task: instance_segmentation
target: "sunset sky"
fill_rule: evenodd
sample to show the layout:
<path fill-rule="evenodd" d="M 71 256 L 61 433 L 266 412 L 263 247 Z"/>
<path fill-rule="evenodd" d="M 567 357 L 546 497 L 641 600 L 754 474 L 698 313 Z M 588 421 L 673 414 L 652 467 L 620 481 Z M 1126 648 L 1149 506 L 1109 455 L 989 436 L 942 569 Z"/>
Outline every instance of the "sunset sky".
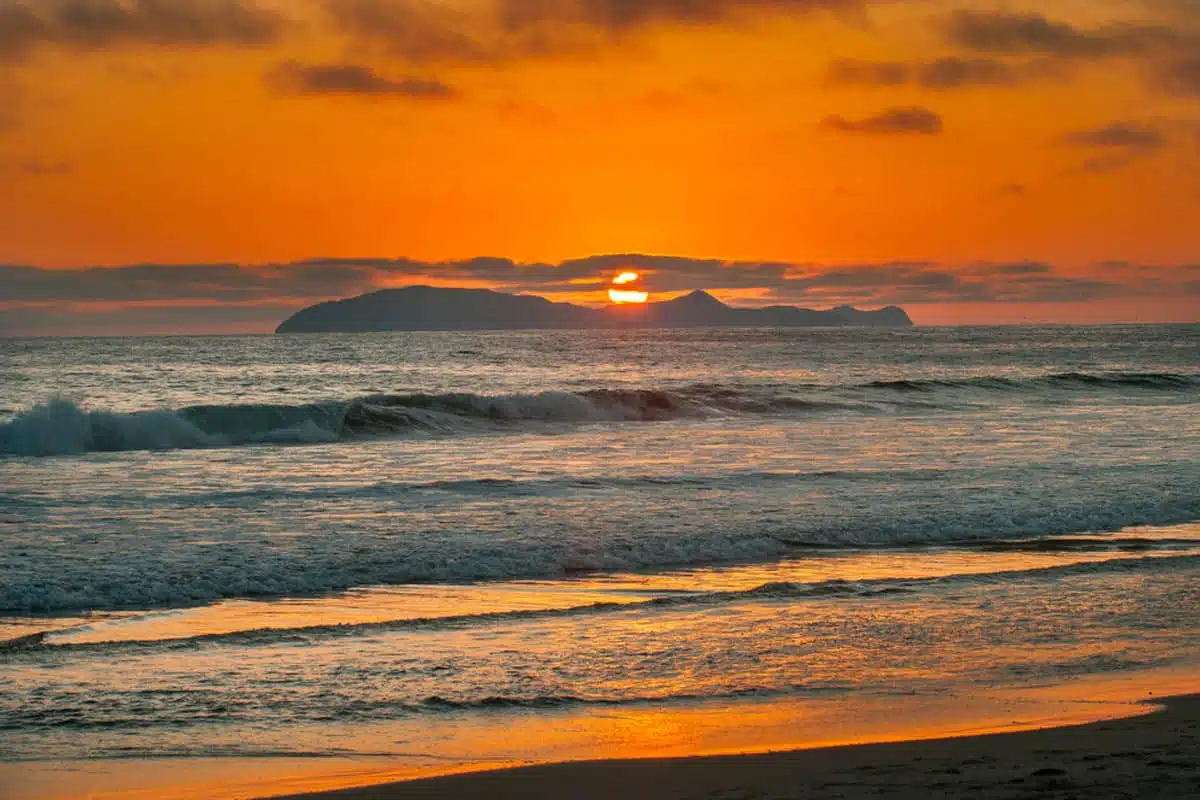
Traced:
<path fill-rule="evenodd" d="M 301 305 L 409 282 L 494 288 L 586 303 L 606 303 L 607 282 L 623 270 L 637 269 L 655 299 L 701 287 L 736 305 L 904 305 L 918 323 L 1200 321 L 1200 0 L 11 0 L 0 0 L 0 334 L 268 331 Z"/>

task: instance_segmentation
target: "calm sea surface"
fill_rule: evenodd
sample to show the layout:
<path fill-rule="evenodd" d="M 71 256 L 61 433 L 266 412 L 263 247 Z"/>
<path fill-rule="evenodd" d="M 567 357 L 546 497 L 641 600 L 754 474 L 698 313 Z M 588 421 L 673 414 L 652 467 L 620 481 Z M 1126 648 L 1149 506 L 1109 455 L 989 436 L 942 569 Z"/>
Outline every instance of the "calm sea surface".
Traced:
<path fill-rule="evenodd" d="M 0 761 L 430 752 L 455 726 L 583 708 L 634 709 L 735 699 L 949 694 L 1197 662 L 1200 650 L 1200 328 L 1162 327 L 560 332 L 0 341 Z M 359 739 L 363 726 L 402 733 Z"/>

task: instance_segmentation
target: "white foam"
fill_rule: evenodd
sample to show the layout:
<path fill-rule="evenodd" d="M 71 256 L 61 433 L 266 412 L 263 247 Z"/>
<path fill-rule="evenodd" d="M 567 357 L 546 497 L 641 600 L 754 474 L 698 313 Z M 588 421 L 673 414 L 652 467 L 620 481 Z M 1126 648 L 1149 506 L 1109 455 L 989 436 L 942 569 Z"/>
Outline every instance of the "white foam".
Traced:
<path fill-rule="evenodd" d="M 98 451 L 177 449 L 217 446 L 225 443 L 224 439 L 207 434 L 173 411 L 151 411 L 125 414 L 103 411 L 86 411 L 68 398 L 57 396 L 19 413 L 9 422 L 0 424 L 0 453 L 37 456 L 76 454 Z"/>

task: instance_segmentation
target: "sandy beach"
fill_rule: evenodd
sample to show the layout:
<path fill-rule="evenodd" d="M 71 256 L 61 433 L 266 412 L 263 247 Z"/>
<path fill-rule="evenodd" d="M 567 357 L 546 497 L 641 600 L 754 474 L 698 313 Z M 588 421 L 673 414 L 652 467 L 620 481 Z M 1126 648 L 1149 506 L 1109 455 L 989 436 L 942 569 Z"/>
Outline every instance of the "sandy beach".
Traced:
<path fill-rule="evenodd" d="M 411 798 L 614 798 L 774 798 L 797 797 L 862 798 L 879 796 L 1008 798 L 1043 797 L 1178 798 L 1200 796 L 1200 694 L 1154 700 L 1153 713 L 1125 719 L 1028 732 L 734 756 L 581 762 L 473 773 L 291 797 L 295 800 L 404 800 Z"/>

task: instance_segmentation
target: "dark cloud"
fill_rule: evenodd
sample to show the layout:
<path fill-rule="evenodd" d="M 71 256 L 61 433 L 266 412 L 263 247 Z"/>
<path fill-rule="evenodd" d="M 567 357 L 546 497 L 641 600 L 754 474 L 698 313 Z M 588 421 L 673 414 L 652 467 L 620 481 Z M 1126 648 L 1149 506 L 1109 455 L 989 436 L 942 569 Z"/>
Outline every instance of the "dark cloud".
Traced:
<path fill-rule="evenodd" d="M 1012 63 L 989 58 L 968 58 L 947 57 L 925 62 L 837 60 L 829 65 L 828 82 L 834 85 L 879 88 L 913 85 L 930 90 L 947 90 L 977 87 L 1012 87 L 1047 78 L 1061 76 L 1062 72 L 1047 61 Z"/>
<path fill-rule="evenodd" d="M 439 81 L 408 76 L 397 79 L 385 78 L 369 67 L 351 64 L 305 64 L 295 61 L 288 61 L 271 70 L 266 77 L 267 83 L 282 92 L 313 96 L 334 95 L 373 97 L 393 97 L 420 100 L 444 100 L 457 96 L 457 92 L 450 86 Z"/>
<path fill-rule="evenodd" d="M 384 43 L 392 53 L 413 62 L 424 63 L 439 61 L 480 62 L 500 60 L 510 55 L 509 51 L 515 45 L 496 42 L 481 29 L 479 19 L 460 10 L 422 0 L 324 0 L 324 10 L 341 32 L 359 39 Z"/>
<path fill-rule="evenodd" d="M 908 62 L 873 61 L 852 59 L 838 59 L 829 64 L 827 76 L 827 82 L 834 85 L 856 86 L 874 88 L 901 86 L 912 82 L 915 65 Z"/>
<path fill-rule="evenodd" d="M 1049 18 L 1039 13 L 959 10 L 949 17 L 944 29 L 951 44 L 976 52 L 995 56 L 1042 55 L 1041 63 L 1061 72 L 1065 65 L 1119 58 L 1131 59 L 1141 65 L 1147 83 L 1151 89 L 1184 96 L 1200 96 L 1200 9 L 1200 4 L 1187 0 L 1143 0 L 1143 4 L 1168 13 L 1164 22 L 1124 21 L 1088 28 Z M 1161 12 L 1154 19 L 1163 20 Z"/>
<path fill-rule="evenodd" d="M 1140 294 L 1141 288 L 1117 283 L 1061 274 L 1047 265 L 1025 263 L 1009 264 L 981 264 L 959 269 L 919 262 L 859 266 L 820 273 L 812 277 L 791 281 L 774 292 L 778 298 L 794 302 L 827 298 L 843 302 L 908 304 L 998 302 L 1077 302 Z"/>
<path fill-rule="evenodd" d="M 652 292 L 688 291 L 695 288 L 749 289 L 772 285 L 786 280 L 795 269 L 794 265 L 778 262 L 729 262 L 716 259 L 695 259 L 678 257 L 626 254 L 597 256 L 563 262 L 558 269 L 566 269 L 573 279 L 585 279 L 631 269 L 645 273 L 644 285 Z M 549 279 L 555 276 L 555 267 L 548 265 L 542 274 Z"/>
<path fill-rule="evenodd" d="M 1184 21 L 1200 21 L 1200 0 L 1140 0 L 1143 4 L 1157 10 L 1164 11 Z"/>
<path fill-rule="evenodd" d="M 728 19 L 740 13 L 768 11 L 790 13 L 817 11 L 859 12 L 864 4 L 863 0 L 501 0 L 502 19 L 509 29 L 535 26 L 548 22 L 581 23 L 596 26 L 612 31 L 622 31 L 633 27 L 661 22 L 682 22 L 694 24 L 710 24 Z"/>
<path fill-rule="evenodd" d="M 264 303 L 245 306 L 172 304 L 123 306 L 118 310 L 103 307 L 71 305 L 43 305 L 7 308 L 0 306 L 0 336 L 46 336 L 145 335 L 178 333 L 184 331 L 195 334 L 212 333 L 216 334 L 272 330 L 282 320 L 299 310 L 304 304 L 292 305 Z"/>
<path fill-rule="evenodd" d="M 1174 94 L 1191 97 L 1200 97 L 1200 56 L 1172 61 L 1160 67 L 1156 77 L 1159 84 L 1167 91 Z"/>
<path fill-rule="evenodd" d="M 1167 137 L 1154 127 L 1138 123 L 1119 121 L 1100 128 L 1070 132 L 1061 137 L 1064 143 L 1074 147 L 1091 149 L 1097 152 L 1086 159 L 1079 167 L 1081 171 L 1100 174 L 1112 172 L 1132 166 L 1140 159 L 1161 150 L 1169 143 Z"/>
<path fill-rule="evenodd" d="M 1071 132 L 1062 137 L 1065 143 L 1076 146 L 1126 150 L 1139 150 L 1146 151 L 1159 149 L 1166 145 L 1167 141 L 1163 134 L 1151 127 L 1131 122 L 1114 122 L 1102 128 Z"/>
<path fill-rule="evenodd" d="M 0 5 L 0 60 L 10 60 L 23 57 L 35 43 L 41 41 L 45 36 L 45 24 L 29 5 L 22 3 L 7 2 Z"/>
<path fill-rule="evenodd" d="M 20 58 L 38 46 L 53 45 L 90 49 L 127 45 L 150 45 L 172 47 L 219 45 L 259 45 L 276 41 L 286 22 L 276 11 L 261 7 L 251 0 L 4 0 L 0 7 L 0 57 Z"/>
<path fill-rule="evenodd" d="M 1011 86 L 1021 82 L 1024 78 L 1019 68 L 996 60 L 982 59 L 943 58 L 926 64 L 920 65 L 917 70 L 917 81 L 923 87 L 933 89 L 952 89 L 970 86 Z"/>
<path fill-rule="evenodd" d="M 1042 262 L 1016 262 L 1005 264 L 986 264 L 978 265 L 977 269 L 981 274 L 996 275 L 1044 275 L 1051 274 L 1055 271 L 1052 265 Z"/>
<path fill-rule="evenodd" d="M 1038 13 L 1023 13 L 958 10 L 950 17 L 949 34 L 953 43 L 981 52 L 1012 53 L 1041 52 L 1057 55 L 1106 55 L 1113 45 L 1104 37 L 1089 35 L 1064 22 L 1053 21 Z"/>
<path fill-rule="evenodd" d="M 206 300 L 216 302 L 235 303 L 276 298 L 305 298 L 352 293 L 373 285 L 376 269 L 351 264 L 299 263 L 284 266 L 244 267 L 232 264 L 176 265 L 142 265 L 114 268 L 92 268 L 65 270 L 48 270 L 25 266 L 0 266 L 0 302 L 125 302 Z"/>
<path fill-rule="evenodd" d="M 657 24 L 710 25 L 759 14 L 793 14 L 820 11 L 859 15 L 866 0 L 497 0 L 471 12 L 429 0 L 324 0 L 324 9 L 339 30 L 357 39 L 382 45 L 392 54 L 416 63 L 456 62 L 469 63 L 492 63 L 531 57 L 546 57 L 587 52 L 641 28 Z"/>
<path fill-rule="evenodd" d="M 757 306 L 781 301 L 823 308 L 848 302 L 869 305 L 982 302 L 1062 302 L 1124 297 L 1180 295 L 1197 276 L 1185 268 L 1111 264 L 1102 266 L 1103 278 L 1068 274 L 1041 262 L 984 263 L 954 267 L 925 262 L 906 262 L 836 266 L 774 262 L 743 262 L 632 254 L 598 256 L 552 264 L 524 264 L 497 257 L 445 262 L 423 262 L 404 259 L 323 259 L 262 267 L 221 264 L 49 270 L 25 266 L 0 266 L 0 314 L 21 321 L 24 330 L 38 313 L 61 321 L 58 329 L 71 329 L 70 310 L 83 315 L 107 315 L 115 326 L 141 315 L 167 314 L 163 309 L 180 309 L 175 330 L 192 318 L 214 324 L 241 320 L 278 321 L 299 306 L 326 299 L 350 296 L 384 287 L 422 283 L 486 285 L 501 291 L 531 293 L 554 298 L 594 290 L 599 293 L 614 274 L 631 269 L 642 272 L 647 290 L 659 295 L 702 289 L 754 294 Z"/>
<path fill-rule="evenodd" d="M 1093 29 L 1083 29 L 1063 21 L 1053 20 L 1039 13 L 1025 13 L 959 10 L 951 15 L 948 28 L 949 37 L 953 43 L 975 51 L 1000 54 L 1019 54 L 1036 53 L 1054 56 L 1080 58 L 1102 58 L 1126 55 L 1149 55 L 1195 46 L 1196 36 L 1171 26 L 1128 23 L 1117 23 Z"/>
<path fill-rule="evenodd" d="M 875 115 L 860 120 L 850 120 L 838 115 L 829 116 L 822 123 L 823 128 L 841 133 L 879 135 L 904 135 L 908 134 L 929 135 L 937 135 L 942 133 L 944 127 L 942 117 L 931 110 L 921 107 L 898 107 L 885 110 Z"/>

